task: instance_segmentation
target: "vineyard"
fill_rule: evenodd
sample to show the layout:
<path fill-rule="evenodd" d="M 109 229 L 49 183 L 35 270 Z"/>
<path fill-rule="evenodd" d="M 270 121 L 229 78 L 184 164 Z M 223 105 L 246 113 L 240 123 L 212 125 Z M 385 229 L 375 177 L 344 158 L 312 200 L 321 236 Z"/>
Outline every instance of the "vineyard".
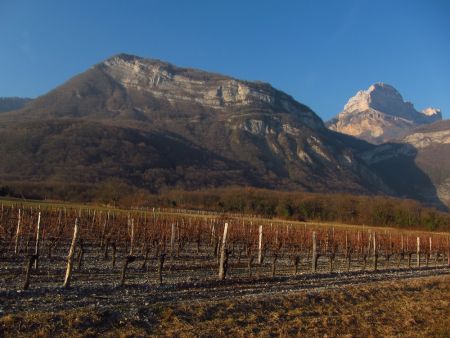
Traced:
<path fill-rule="evenodd" d="M 323 274 L 358 271 L 370 271 L 388 269 L 418 269 L 426 267 L 445 267 L 450 265 L 449 234 L 357 227 L 327 226 L 316 224 L 292 224 L 267 220 L 240 218 L 236 216 L 164 213 L 157 211 L 127 211 L 55 207 L 37 208 L 12 205 L 2 207 L 0 219 L 0 290 L 97 285 L 114 287 L 132 285 L 155 285 L 206 282 L 228 279 L 247 280 L 306 274 Z"/>

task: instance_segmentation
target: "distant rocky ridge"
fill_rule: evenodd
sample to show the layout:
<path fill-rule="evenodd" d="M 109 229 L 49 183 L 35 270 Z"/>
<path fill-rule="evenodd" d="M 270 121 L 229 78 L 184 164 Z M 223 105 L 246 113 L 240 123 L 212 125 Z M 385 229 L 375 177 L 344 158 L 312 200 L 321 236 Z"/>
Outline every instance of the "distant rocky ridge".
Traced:
<path fill-rule="evenodd" d="M 440 110 L 435 108 L 428 108 L 420 112 L 415 109 L 412 103 L 404 101 L 400 93 L 393 87 L 387 84 L 381 83 L 376 83 L 364 91 L 360 91 L 348 101 L 343 110 L 337 117 L 328 122 L 327 125 L 330 129 L 360 138 L 375 144 L 380 144 L 389 141 L 401 139 L 413 129 L 419 126 L 429 124 L 443 119 Z"/>
<path fill-rule="evenodd" d="M 0 97 L 0 113 L 5 112 L 21 109 L 23 107 L 33 99 L 28 98 L 14 97 Z"/>

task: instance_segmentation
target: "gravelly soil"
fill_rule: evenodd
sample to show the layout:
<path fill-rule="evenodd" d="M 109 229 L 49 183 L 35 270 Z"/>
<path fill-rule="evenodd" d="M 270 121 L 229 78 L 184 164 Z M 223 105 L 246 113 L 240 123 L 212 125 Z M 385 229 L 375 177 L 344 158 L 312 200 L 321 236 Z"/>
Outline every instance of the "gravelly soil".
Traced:
<path fill-rule="evenodd" d="M 166 304 L 184 301 L 215 301 L 223 299 L 243 299 L 266 295 L 287 294 L 303 290 L 308 291 L 317 291 L 380 281 L 391 281 L 442 275 L 450 275 L 450 267 L 437 267 L 433 268 L 389 270 L 384 270 L 373 272 L 354 271 L 342 273 L 323 273 L 317 274 L 305 273 L 295 276 L 244 278 L 234 278 L 221 282 L 210 280 L 202 280 L 195 282 L 175 282 L 161 285 L 144 283 L 127 285 L 123 287 L 113 286 L 106 282 L 85 283 L 70 289 L 64 289 L 60 287 L 39 287 L 24 291 L 2 288 L 0 292 L 0 315 L 25 311 L 57 311 L 82 307 L 91 307 L 99 310 L 114 308 L 125 313 L 132 313 L 151 304 Z"/>

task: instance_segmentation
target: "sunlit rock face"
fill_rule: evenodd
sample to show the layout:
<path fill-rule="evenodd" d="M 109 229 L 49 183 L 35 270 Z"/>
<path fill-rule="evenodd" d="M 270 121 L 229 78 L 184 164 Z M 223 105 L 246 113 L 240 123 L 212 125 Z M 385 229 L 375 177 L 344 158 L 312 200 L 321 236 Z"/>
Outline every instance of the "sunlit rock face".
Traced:
<path fill-rule="evenodd" d="M 431 107 L 425 108 L 427 109 L 422 110 L 422 114 L 423 114 L 429 117 L 433 117 L 437 120 L 441 120 L 442 118 L 442 114 L 440 109 Z"/>
<path fill-rule="evenodd" d="M 198 104 L 219 111 L 240 108 L 266 107 L 295 114 L 310 126 L 319 128 L 323 127 L 322 121 L 310 110 L 299 104 L 288 95 L 275 89 L 267 83 L 246 81 L 239 80 L 218 74 L 203 71 L 195 69 L 177 67 L 171 64 L 157 60 L 142 58 L 124 54 L 120 54 L 109 59 L 97 66 L 126 88 L 148 93 L 157 98 L 162 98 L 171 102 L 182 102 Z"/>
<path fill-rule="evenodd" d="M 376 83 L 366 90 L 360 91 L 348 101 L 343 110 L 338 116 L 327 123 L 330 129 L 354 136 L 376 144 L 399 139 L 406 135 L 413 129 L 419 126 L 442 120 L 442 115 L 440 110 L 435 108 L 428 108 L 420 112 L 415 109 L 412 103 L 404 101 L 402 96 L 395 88 L 390 85 L 382 83 Z"/>

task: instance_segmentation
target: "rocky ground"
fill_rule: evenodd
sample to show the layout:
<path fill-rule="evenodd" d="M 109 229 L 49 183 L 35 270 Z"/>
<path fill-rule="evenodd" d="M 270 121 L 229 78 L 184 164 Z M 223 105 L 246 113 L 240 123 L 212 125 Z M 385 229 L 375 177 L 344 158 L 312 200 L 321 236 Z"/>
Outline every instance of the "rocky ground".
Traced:
<path fill-rule="evenodd" d="M 207 320 L 220 321 L 220 316 L 228 316 L 227 330 L 217 327 L 219 335 L 259 335 L 266 331 L 263 318 L 266 305 L 281 316 L 284 307 L 273 307 L 273 301 L 280 302 L 308 295 L 319 298 L 323 295 L 341 295 L 349 290 L 360 292 L 386 283 L 403 287 L 411 283 L 433 279 L 449 281 L 450 271 L 445 257 L 430 260 L 427 268 L 424 257 L 419 268 L 408 268 L 406 260 L 401 261 L 380 257 L 377 271 L 373 271 L 373 266 L 369 260 L 364 272 L 361 260 L 354 256 L 349 272 L 344 257 L 337 257 L 334 266 L 334 272 L 330 274 L 328 257 L 319 258 L 319 268 L 317 273 L 311 273 L 310 257 L 302 257 L 297 275 L 294 271 L 289 256 L 281 256 L 277 262 L 275 276 L 272 276 L 272 260 L 269 255 L 261 266 L 254 264 L 250 277 L 246 258 L 231 257 L 227 278 L 223 281 L 217 281 L 217 259 L 205 248 L 188 248 L 185 256 L 166 260 L 160 285 L 157 269 L 158 262 L 155 256 L 150 257 L 145 266 L 141 256 L 129 266 L 124 287 L 119 284 L 124 258 L 124 250 L 119 250 L 115 267 L 111 263 L 111 256 L 106 259 L 88 244 L 82 264 L 76 262 L 71 287 L 67 289 L 62 287 L 66 261 L 65 251 L 55 252 L 50 259 L 43 255 L 40 260 L 38 269 L 32 271 L 29 289 L 23 291 L 23 284 L 26 254 L 3 256 L 0 265 L 0 336 L 45 336 L 73 330 L 68 336 L 96 336 L 102 334 L 139 336 L 164 334 L 187 336 L 197 336 L 195 327 L 204 325 Z M 237 317 L 227 311 L 227 307 L 237 307 L 241 313 L 246 306 L 249 314 L 254 310 L 250 304 L 254 304 L 260 313 L 255 315 L 261 323 L 237 321 Z M 289 333 L 292 328 L 279 319 L 289 336 L 303 333 L 297 329 Z M 203 327 L 203 336 L 215 335 L 209 327 Z M 289 304 L 294 313 L 305 304 Z M 188 328 L 183 324 L 179 332 L 173 329 L 181 322 L 189 322 Z M 363 302 L 364 298 L 355 297 L 350 302 Z M 321 318 L 320 309 L 315 319 Z M 173 327 L 167 324 L 175 320 Z M 243 332 L 236 330 L 240 326 Z M 240 316 L 247 316 L 243 311 Z M 215 314 L 208 317 L 211 311 Z M 181 312 L 183 319 L 178 318 Z M 283 334 L 279 330 L 276 335 Z"/>
<path fill-rule="evenodd" d="M 223 281 L 210 281 L 182 282 L 158 285 L 153 283 L 149 284 L 144 283 L 121 286 L 112 286 L 106 281 L 85 283 L 81 286 L 75 286 L 69 289 L 65 289 L 61 287 L 40 287 L 24 291 L 13 289 L 0 291 L 0 298 L 2 302 L 0 308 L 1 314 L 7 314 L 25 311 L 29 312 L 38 311 L 55 311 L 71 309 L 79 307 L 90 307 L 98 309 L 105 309 L 113 307 L 123 308 L 132 313 L 151 304 L 171 304 L 183 301 L 218 301 L 216 300 L 255 298 L 262 296 L 287 294 L 305 290 L 314 292 L 329 289 L 386 281 L 395 281 L 434 276 L 443 276 L 450 275 L 450 268 L 439 267 L 407 270 L 386 270 L 374 272 L 365 272 L 359 271 L 344 273 L 338 273 L 302 274 L 297 276 L 265 277 L 248 278 L 244 279 L 237 278 Z"/>

